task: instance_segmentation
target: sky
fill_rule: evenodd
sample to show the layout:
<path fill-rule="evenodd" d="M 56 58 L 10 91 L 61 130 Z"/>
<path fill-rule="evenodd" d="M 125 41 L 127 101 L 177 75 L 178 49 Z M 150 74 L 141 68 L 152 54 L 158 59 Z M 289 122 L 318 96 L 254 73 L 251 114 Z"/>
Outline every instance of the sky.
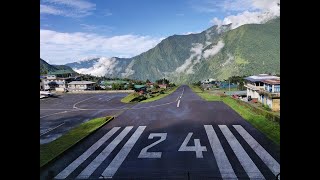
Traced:
<path fill-rule="evenodd" d="M 271 18 L 280 16 L 280 0 L 40 0 L 40 57 L 51 64 L 63 64 L 88 59 L 94 57 L 133 57 L 152 48 L 164 39 L 174 34 L 183 35 L 194 33 L 199 33 L 214 25 L 232 24 L 232 28 L 236 28 L 244 24 L 255 23 L 257 24 L 262 23 Z"/>

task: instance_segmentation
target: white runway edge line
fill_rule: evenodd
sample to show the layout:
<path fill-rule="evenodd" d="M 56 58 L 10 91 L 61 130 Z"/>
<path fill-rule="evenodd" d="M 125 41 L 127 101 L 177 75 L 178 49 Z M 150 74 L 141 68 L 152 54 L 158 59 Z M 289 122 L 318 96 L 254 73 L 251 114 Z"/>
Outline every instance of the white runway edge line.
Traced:
<path fill-rule="evenodd" d="M 54 178 L 58 179 L 64 179 L 68 176 L 81 164 L 91 155 L 104 143 L 121 128 L 119 127 L 115 127 L 113 128 L 101 138 L 88 149 L 80 156 L 70 164 Z"/>
<path fill-rule="evenodd" d="M 237 177 L 230 163 L 222 146 L 212 126 L 213 125 L 204 125 L 205 130 L 209 140 L 213 153 L 215 158 L 221 175 L 223 179 L 237 179 Z"/>
<path fill-rule="evenodd" d="M 218 125 L 223 134 L 227 140 L 233 151 L 237 157 L 240 162 L 240 163 L 246 172 L 250 179 L 265 179 L 261 172 L 260 171 L 249 156 L 238 141 L 226 125 Z"/>
<path fill-rule="evenodd" d="M 64 122 L 62 123 L 57 126 L 53 128 L 51 128 L 47 130 L 41 134 L 40 133 L 40 137 L 43 135 L 48 133 L 49 132 L 50 132 L 55 129 L 63 125 L 64 124 L 66 123 Z"/>
<path fill-rule="evenodd" d="M 265 149 L 249 134 L 242 126 L 238 125 L 232 125 L 245 140 L 255 152 L 262 160 L 268 167 L 273 173 L 275 176 L 280 173 L 280 165 Z"/>
<path fill-rule="evenodd" d="M 46 117 L 54 115 L 66 113 L 75 111 L 79 111 L 77 110 L 75 110 L 73 109 L 69 111 L 65 111 L 54 113 L 47 115 L 41 116 L 40 119 Z M 41 110 L 41 109 L 40 108 L 40 110 Z"/>
<path fill-rule="evenodd" d="M 102 174 L 102 176 L 107 177 L 113 177 L 116 172 L 127 156 L 139 138 L 143 132 L 146 127 L 147 126 L 139 126 L 132 136 L 130 138 L 119 152 Z"/>
<path fill-rule="evenodd" d="M 109 155 L 115 148 L 124 138 L 130 131 L 133 127 L 134 126 L 128 126 L 109 144 L 89 165 L 78 175 L 77 179 L 88 179 L 90 176 L 100 165 Z"/>

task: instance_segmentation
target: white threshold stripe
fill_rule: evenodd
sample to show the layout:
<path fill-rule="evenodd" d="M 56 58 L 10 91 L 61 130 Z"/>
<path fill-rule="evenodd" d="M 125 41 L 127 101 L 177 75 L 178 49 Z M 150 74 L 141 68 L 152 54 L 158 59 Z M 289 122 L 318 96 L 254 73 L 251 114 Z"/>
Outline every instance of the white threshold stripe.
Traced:
<path fill-rule="evenodd" d="M 130 138 L 118 153 L 116 156 L 102 174 L 102 176 L 107 177 L 113 177 L 116 172 L 123 162 L 135 144 L 143 132 L 146 127 L 147 126 L 139 126 L 132 136 Z"/>
<path fill-rule="evenodd" d="M 88 179 L 90 176 L 100 165 L 109 155 L 115 148 L 123 139 L 129 132 L 133 127 L 134 126 L 128 126 L 109 144 L 89 165 L 77 176 L 77 179 Z"/>
<path fill-rule="evenodd" d="M 80 156 L 70 164 L 54 178 L 58 179 L 64 179 L 68 176 L 81 164 L 90 156 L 104 143 L 116 132 L 121 128 L 119 127 L 115 127 L 113 128 L 101 138 L 88 149 Z"/>
<path fill-rule="evenodd" d="M 223 179 L 237 179 L 237 177 L 230 163 L 222 146 L 212 126 L 213 125 L 204 125 L 205 130 L 209 140 L 213 153 L 215 158 L 221 175 Z"/>
<path fill-rule="evenodd" d="M 278 175 L 279 172 L 280 174 L 280 164 L 264 149 L 249 133 L 240 125 L 232 125 L 250 146 L 255 152 L 262 160 L 268 167 L 273 173 L 274 175 Z"/>
<path fill-rule="evenodd" d="M 240 162 L 240 163 L 246 172 L 250 179 L 265 179 L 261 172 L 260 171 L 249 156 L 238 141 L 226 125 L 219 125 L 219 127 L 224 135 L 235 154 Z"/>
<path fill-rule="evenodd" d="M 180 100 L 178 100 L 177 106 L 178 108 L 180 104 Z"/>

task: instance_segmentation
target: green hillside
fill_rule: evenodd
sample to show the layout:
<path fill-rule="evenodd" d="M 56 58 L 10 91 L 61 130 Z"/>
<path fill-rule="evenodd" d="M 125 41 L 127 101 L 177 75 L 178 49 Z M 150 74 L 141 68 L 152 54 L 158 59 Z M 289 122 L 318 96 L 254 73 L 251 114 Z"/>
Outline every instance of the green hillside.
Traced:
<path fill-rule="evenodd" d="M 54 72 L 62 70 L 68 70 L 75 73 L 73 69 L 71 67 L 64 65 L 51 65 L 42 59 L 40 57 L 40 75 L 43 75 L 48 73 L 49 72 Z"/>

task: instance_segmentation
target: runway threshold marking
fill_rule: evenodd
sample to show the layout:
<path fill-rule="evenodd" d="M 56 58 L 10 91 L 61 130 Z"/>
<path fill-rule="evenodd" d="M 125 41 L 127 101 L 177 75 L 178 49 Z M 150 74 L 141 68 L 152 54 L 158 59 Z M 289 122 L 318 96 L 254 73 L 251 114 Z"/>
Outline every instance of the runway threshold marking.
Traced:
<path fill-rule="evenodd" d="M 119 127 L 115 127 L 113 128 L 101 138 L 88 149 L 80 156 L 70 164 L 54 178 L 58 179 L 64 179 L 68 176 L 81 164 L 91 155 L 104 143 L 121 128 Z"/>
<path fill-rule="evenodd" d="M 109 155 L 115 148 L 124 138 L 130 131 L 133 127 L 134 126 L 127 126 L 109 145 L 97 156 L 96 157 L 78 176 L 77 179 L 88 179 L 90 176 L 100 165 Z"/>
<path fill-rule="evenodd" d="M 223 179 L 237 179 L 237 177 L 229 161 L 216 133 L 214 130 L 212 125 L 204 125 L 205 130 L 207 135 L 215 158 L 221 175 Z"/>
<path fill-rule="evenodd" d="M 102 176 L 107 177 L 113 177 L 113 176 L 121 165 L 133 147 L 143 132 L 146 127 L 147 126 L 139 126 L 132 136 L 130 138 L 118 153 L 116 156 L 102 174 Z"/>
<path fill-rule="evenodd" d="M 240 125 L 232 125 L 250 146 L 255 152 L 262 160 L 268 167 L 272 172 L 275 176 L 276 175 L 280 173 L 280 164 L 264 149 L 249 133 Z"/>
<path fill-rule="evenodd" d="M 226 125 L 218 125 L 223 134 L 228 142 L 239 161 L 242 166 L 246 172 L 250 179 L 265 179 L 263 175 L 262 175 L 260 171 L 252 160 L 243 148 L 239 142 L 232 133 Z"/>

